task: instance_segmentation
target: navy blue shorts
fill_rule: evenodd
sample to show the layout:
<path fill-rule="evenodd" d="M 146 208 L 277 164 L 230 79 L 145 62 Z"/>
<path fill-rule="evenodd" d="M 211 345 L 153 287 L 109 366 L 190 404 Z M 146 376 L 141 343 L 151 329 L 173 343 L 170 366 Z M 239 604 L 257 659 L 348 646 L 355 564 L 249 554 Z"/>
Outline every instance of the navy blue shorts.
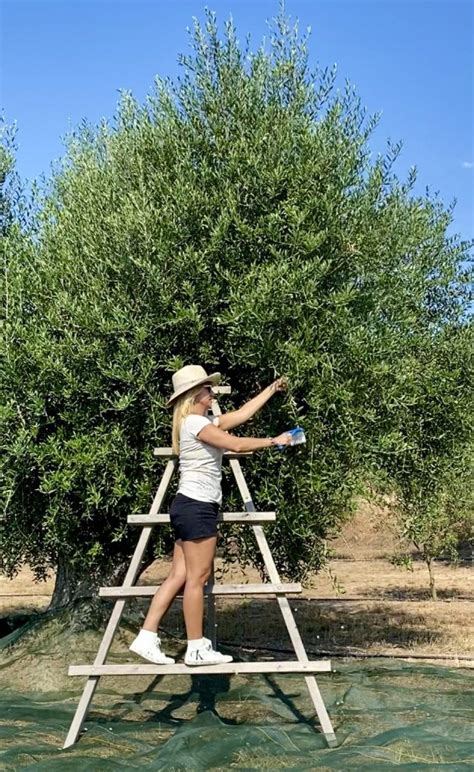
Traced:
<path fill-rule="evenodd" d="M 217 523 L 218 518 L 219 504 L 215 502 L 207 502 L 196 500 L 178 492 L 170 505 L 170 520 L 176 539 L 180 539 L 186 541 L 215 536 L 218 534 Z"/>

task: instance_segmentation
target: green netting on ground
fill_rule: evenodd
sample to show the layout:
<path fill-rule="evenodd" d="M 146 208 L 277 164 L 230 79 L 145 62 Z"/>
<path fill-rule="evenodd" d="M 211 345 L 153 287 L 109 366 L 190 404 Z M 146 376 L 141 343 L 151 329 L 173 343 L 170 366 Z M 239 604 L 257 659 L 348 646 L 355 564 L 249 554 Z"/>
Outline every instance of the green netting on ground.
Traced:
<path fill-rule="evenodd" d="M 80 742 L 65 752 L 61 749 L 86 679 L 67 677 L 67 664 L 93 662 L 102 633 L 76 629 L 65 616 L 48 618 L 27 625 L 1 641 L 0 669 L 0 768 L 10 770 L 113 770 L 121 767 L 160 770 L 281 769 L 356 770 L 465 770 L 474 768 L 474 671 L 414 665 L 395 661 L 381 665 L 379 661 L 335 663 L 335 672 L 317 677 L 337 734 L 338 747 L 330 749 L 314 727 L 314 711 L 302 675 L 211 676 L 113 677 L 101 678 Z M 126 646 L 133 634 L 124 627 L 114 643 L 109 661 L 132 661 Z M 174 653 L 179 655 L 182 647 L 174 641 Z"/>

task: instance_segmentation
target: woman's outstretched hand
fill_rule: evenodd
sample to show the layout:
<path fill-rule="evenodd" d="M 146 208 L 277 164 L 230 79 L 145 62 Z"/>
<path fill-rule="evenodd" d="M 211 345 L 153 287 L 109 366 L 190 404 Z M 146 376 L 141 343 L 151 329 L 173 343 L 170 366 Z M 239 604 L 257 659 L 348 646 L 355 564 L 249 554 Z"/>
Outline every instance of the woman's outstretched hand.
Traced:
<path fill-rule="evenodd" d="M 284 446 L 291 445 L 292 437 L 288 432 L 285 432 L 273 438 L 272 439 L 272 444 Z"/>
<path fill-rule="evenodd" d="M 277 392 L 278 391 L 283 391 L 287 390 L 288 385 L 288 381 L 286 377 L 280 377 L 271 384 L 271 388 L 273 393 Z"/>

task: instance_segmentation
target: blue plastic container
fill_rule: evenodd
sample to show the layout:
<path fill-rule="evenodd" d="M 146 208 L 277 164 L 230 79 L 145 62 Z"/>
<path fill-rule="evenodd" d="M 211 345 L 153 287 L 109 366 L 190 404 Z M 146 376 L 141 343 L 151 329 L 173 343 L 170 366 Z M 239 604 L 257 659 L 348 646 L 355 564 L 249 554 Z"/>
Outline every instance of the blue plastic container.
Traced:
<path fill-rule="evenodd" d="M 304 431 L 302 427 L 298 426 L 286 432 L 287 434 L 291 435 L 291 441 L 290 445 L 292 446 L 302 444 L 306 442 L 306 439 Z M 288 445 L 276 445 L 280 450 L 285 449 Z"/>

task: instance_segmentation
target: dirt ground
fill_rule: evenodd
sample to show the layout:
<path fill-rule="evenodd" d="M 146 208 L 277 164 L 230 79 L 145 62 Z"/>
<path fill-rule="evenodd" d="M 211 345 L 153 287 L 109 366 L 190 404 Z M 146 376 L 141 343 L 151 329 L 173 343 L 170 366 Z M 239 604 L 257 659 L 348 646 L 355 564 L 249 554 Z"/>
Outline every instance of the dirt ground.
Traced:
<path fill-rule="evenodd" d="M 435 569 L 439 599 L 436 603 L 429 599 L 427 567 L 415 559 L 411 571 L 390 562 L 390 556 L 400 551 L 401 547 L 388 527 L 380 528 L 379 510 L 366 504 L 331 546 L 334 555 L 326 569 L 306 581 L 303 594 L 293 596 L 290 601 L 308 652 L 347 656 L 360 655 L 424 658 L 450 665 L 474 666 L 474 574 L 470 560 L 456 565 L 438 562 Z M 229 644 L 244 644 L 247 649 L 291 650 L 291 645 L 275 598 L 217 599 L 218 639 Z M 0 577 L 0 618 L 29 610 L 47 609 L 54 583 L 53 575 L 45 583 L 35 584 L 30 571 L 26 568 L 12 581 Z M 232 568 L 221 575 L 219 582 L 246 583 L 261 581 L 257 571 Z M 154 562 L 139 578 L 139 584 L 158 584 L 168 572 L 167 560 Z M 184 635 L 180 604 L 178 600 L 165 619 L 164 628 L 178 638 Z M 218 573 L 223 567 L 219 559 L 215 562 Z M 146 601 L 136 601 L 144 610 Z"/>

